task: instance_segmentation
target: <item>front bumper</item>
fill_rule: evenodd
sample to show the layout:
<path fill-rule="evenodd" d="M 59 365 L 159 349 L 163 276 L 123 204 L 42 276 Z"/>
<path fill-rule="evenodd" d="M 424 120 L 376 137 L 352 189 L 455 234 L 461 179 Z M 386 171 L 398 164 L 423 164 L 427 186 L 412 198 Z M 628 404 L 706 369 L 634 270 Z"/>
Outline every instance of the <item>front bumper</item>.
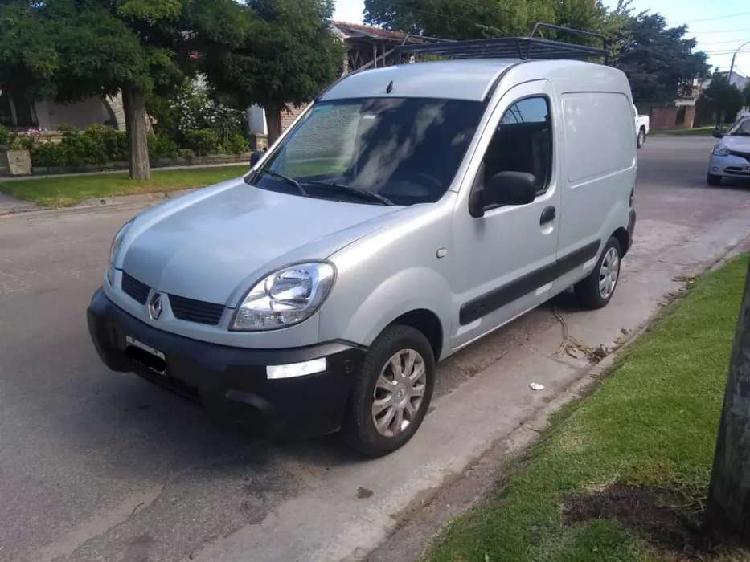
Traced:
<path fill-rule="evenodd" d="M 89 331 L 98 353 L 108 367 L 117 372 L 132 372 L 201 404 L 222 421 L 245 424 L 261 416 L 275 425 L 309 435 L 330 433 L 338 429 L 341 425 L 354 379 L 366 351 L 363 347 L 351 343 L 335 341 L 305 347 L 285 349 L 243 349 L 195 340 L 156 329 L 129 315 L 110 301 L 100 288 L 94 295 L 88 310 Z M 326 357 L 326 371 L 296 378 L 268 380 L 266 366 L 297 363 Z M 165 368 L 155 369 L 147 357 L 125 342 L 128 336 L 164 354 Z"/>
<path fill-rule="evenodd" d="M 750 179 L 750 161 L 746 158 L 732 154 L 725 156 L 718 156 L 712 154 L 709 163 L 708 173 L 715 176 L 719 176 L 746 179 Z"/>

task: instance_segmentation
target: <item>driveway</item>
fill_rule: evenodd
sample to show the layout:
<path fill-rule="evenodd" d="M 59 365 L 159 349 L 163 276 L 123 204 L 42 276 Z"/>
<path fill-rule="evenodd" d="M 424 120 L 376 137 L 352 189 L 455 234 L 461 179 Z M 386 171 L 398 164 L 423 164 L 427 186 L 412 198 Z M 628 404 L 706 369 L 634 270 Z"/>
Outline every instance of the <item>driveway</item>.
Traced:
<path fill-rule="evenodd" d="M 603 355 L 646 320 L 686 277 L 700 272 L 750 234 L 750 190 L 736 187 L 706 188 L 705 165 L 713 139 L 652 137 L 640 154 L 637 241 L 624 263 L 623 281 L 610 307 L 596 312 L 580 312 L 566 295 L 514 322 L 463 351 L 441 366 L 435 404 L 414 441 L 386 459 L 363 462 L 342 448 L 335 437 L 275 445 L 211 423 L 201 410 L 130 375 L 116 375 L 104 369 L 88 340 L 84 312 L 91 294 L 101 282 L 112 233 L 143 204 L 134 203 L 85 211 L 24 214 L 0 217 L 0 560 L 180 560 L 319 560 L 363 557 L 387 537 L 426 493 L 453 479 L 587 372 L 589 355 Z M 546 385 L 542 393 L 529 390 L 531 381 Z"/>

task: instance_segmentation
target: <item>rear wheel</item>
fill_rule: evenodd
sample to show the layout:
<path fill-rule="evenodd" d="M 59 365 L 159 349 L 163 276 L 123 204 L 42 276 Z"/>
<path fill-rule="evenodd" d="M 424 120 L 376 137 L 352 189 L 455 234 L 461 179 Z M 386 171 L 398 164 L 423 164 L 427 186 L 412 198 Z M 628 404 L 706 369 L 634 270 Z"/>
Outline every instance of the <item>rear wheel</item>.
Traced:
<path fill-rule="evenodd" d="M 637 148 L 642 148 L 644 145 L 646 141 L 646 134 L 645 129 L 641 128 L 638 133 L 637 138 Z"/>
<path fill-rule="evenodd" d="M 717 186 L 721 185 L 721 176 L 708 173 L 706 181 L 709 186 Z"/>
<path fill-rule="evenodd" d="M 348 445 L 363 454 L 372 457 L 385 455 L 403 446 L 414 434 L 422 423 L 431 399 L 435 375 L 435 361 L 430 343 L 420 331 L 406 325 L 393 325 L 384 330 L 371 346 L 353 390 L 349 408 L 343 429 L 343 435 Z"/>
<path fill-rule="evenodd" d="M 580 303 L 587 308 L 594 309 L 602 308 L 608 304 L 614 294 L 619 278 L 622 252 L 620 244 L 616 238 L 612 237 L 608 241 L 604 248 L 595 268 L 590 275 L 575 285 L 575 294 Z"/>

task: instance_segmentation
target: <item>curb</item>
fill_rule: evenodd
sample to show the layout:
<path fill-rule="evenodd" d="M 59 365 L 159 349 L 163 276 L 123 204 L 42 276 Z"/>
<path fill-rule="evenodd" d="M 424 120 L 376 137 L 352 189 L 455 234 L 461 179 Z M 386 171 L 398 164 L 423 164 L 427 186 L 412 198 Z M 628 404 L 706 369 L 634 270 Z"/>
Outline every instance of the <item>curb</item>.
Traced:
<path fill-rule="evenodd" d="M 100 210 L 116 210 L 131 207 L 137 208 L 183 195 L 200 188 L 189 188 L 179 190 L 120 196 L 95 200 L 90 200 L 74 206 L 57 208 L 51 207 L 42 207 L 34 205 L 27 207 L 19 207 L 4 211 L 0 209 L 0 219 L 17 216 L 51 216 L 84 213 Z"/>

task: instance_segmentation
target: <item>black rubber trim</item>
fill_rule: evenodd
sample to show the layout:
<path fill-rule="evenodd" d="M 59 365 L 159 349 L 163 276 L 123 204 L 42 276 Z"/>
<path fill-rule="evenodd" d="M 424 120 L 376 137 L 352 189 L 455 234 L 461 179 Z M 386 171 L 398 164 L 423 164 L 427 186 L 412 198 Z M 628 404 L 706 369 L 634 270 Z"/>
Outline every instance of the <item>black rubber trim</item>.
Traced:
<path fill-rule="evenodd" d="M 459 320 L 461 325 L 469 324 L 498 309 L 520 298 L 553 281 L 559 277 L 595 257 L 601 245 L 601 241 L 595 241 L 572 252 L 550 264 L 525 275 L 514 281 L 469 301 L 461 306 Z"/>
<path fill-rule="evenodd" d="M 202 405 L 217 419 L 254 427 L 259 418 L 285 430 L 293 430 L 295 434 L 318 435 L 332 432 L 340 427 L 345 414 L 352 386 L 366 353 L 365 347 L 352 342 L 335 340 L 302 347 L 282 349 L 247 349 L 200 341 L 160 330 L 133 317 L 109 300 L 100 288 L 94 295 L 88 310 L 88 324 L 92 340 L 101 358 L 108 367 L 119 372 L 132 372 L 156 384 Z M 288 379 L 268 379 L 266 366 L 305 361 L 326 356 L 327 364 L 324 372 Z M 127 335 L 164 353 L 164 362 L 136 353 L 126 342 Z"/>

